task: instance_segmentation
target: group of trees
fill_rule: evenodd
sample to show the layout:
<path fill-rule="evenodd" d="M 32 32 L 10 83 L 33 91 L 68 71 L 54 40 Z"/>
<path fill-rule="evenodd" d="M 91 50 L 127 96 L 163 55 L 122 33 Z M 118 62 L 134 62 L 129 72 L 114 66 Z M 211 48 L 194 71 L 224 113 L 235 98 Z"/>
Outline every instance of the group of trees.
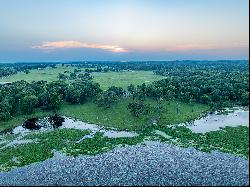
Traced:
<path fill-rule="evenodd" d="M 89 72 L 86 72 L 82 73 L 81 70 L 75 69 L 74 68 L 74 72 L 69 72 L 67 71 L 63 73 L 59 73 L 58 77 L 60 81 L 61 80 L 64 80 L 62 81 L 69 80 L 73 80 L 77 79 L 86 80 L 92 80 L 93 78 Z M 78 71 L 75 71 L 76 70 Z"/>
<path fill-rule="evenodd" d="M 203 67 L 178 67 L 162 69 L 154 73 L 158 74 L 168 76 L 164 79 L 156 82 L 151 85 L 147 92 L 151 97 L 162 97 L 166 99 L 171 98 L 175 98 L 185 102 L 197 102 L 209 105 L 215 109 L 236 105 L 241 105 L 245 106 L 249 105 L 249 71 L 247 66 L 243 64 L 218 64 L 213 66 Z"/>
<path fill-rule="evenodd" d="M 125 90 L 123 88 L 119 87 L 112 86 L 110 87 L 109 88 L 109 89 L 103 92 L 99 95 L 95 101 L 98 106 L 101 107 L 110 108 L 112 104 L 117 102 L 119 99 L 120 98 L 125 94 Z"/>
<path fill-rule="evenodd" d="M 72 83 L 68 83 L 61 81 L 55 81 L 47 83 L 46 81 L 42 81 L 34 82 L 29 83 L 25 81 L 19 81 L 15 82 L 10 85 L 0 85 L 0 120 L 8 120 L 12 116 L 18 113 L 28 114 L 33 112 L 34 109 L 39 107 L 43 109 L 52 109 L 57 110 L 61 104 L 65 101 L 75 104 L 81 103 L 87 99 L 97 95 L 97 94 L 101 92 L 100 85 L 96 83 L 89 81 L 85 81 L 79 80 Z"/>
<path fill-rule="evenodd" d="M 151 110 L 151 106 L 148 104 L 146 104 L 142 102 L 132 102 L 128 104 L 128 109 L 134 116 L 139 117 L 141 115 L 145 115 L 149 114 Z"/>

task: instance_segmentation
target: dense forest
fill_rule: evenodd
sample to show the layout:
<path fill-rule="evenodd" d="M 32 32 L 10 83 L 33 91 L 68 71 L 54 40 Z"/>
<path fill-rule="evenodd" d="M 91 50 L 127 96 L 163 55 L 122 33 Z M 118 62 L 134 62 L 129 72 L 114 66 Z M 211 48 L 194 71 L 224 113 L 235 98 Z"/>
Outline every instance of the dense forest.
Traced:
<path fill-rule="evenodd" d="M 35 108 L 41 108 L 45 110 L 57 110 L 65 102 L 73 104 L 81 104 L 88 100 L 95 103 L 100 107 L 108 108 L 125 96 L 133 98 L 133 102 L 128 104 L 127 108 L 134 116 L 147 115 L 150 111 L 161 112 L 160 100 L 179 100 L 188 103 L 196 102 L 205 104 L 211 106 L 211 111 L 237 105 L 244 106 L 249 106 L 249 61 L 175 61 L 171 62 L 76 62 L 64 64 L 62 66 L 70 66 L 75 68 L 73 72 L 66 72 L 58 74 L 58 81 L 47 82 L 43 81 L 34 82 L 19 81 L 8 84 L 0 84 L 0 121 L 5 121 L 16 115 L 21 113 L 26 114 L 32 113 Z M 130 71 L 133 70 L 148 70 L 152 71 L 156 74 L 165 76 L 160 80 L 148 85 L 144 84 L 136 86 L 132 84 L 125 89 L 118 87 L 112 86 L 106 91 L 101 90 L 100 85 L 92 81 L 92 72 L 125 71 Z M 22 64 L 15 63 L 13 64 L 2 64 L 0 67 L 0 77 L 7 76 L 22 71 L 28 74 L 31 69 L 40 69 L 48 67 L 56 68 L 56 63 L 50 63 Z M 154 108 L 144 103 L 145 98 L 151 98 L 157 100 L 159 103 L 158 107 Z M 88 68 L 84 70 L 79 68 Z"/>

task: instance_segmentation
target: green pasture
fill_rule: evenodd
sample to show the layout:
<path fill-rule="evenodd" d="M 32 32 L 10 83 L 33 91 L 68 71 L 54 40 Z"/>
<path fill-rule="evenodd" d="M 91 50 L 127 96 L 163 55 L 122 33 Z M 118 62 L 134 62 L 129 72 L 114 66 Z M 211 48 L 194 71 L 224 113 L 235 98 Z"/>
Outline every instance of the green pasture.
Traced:
<path fill-rule="evenodd" d="M 157 81 L 163 79 L 164 79 L 164 77 L 159 75 L 155 75 L 152 71 L 123 71 L 121 72 L 104 72 L 106 73 L 100 72 L 101 73 L 97 72 L 92 73 L 93 78 L 94 77 L 93 81 L 99 83 L 101 87 L 103 90 L 107 90 L 110 86 L 115 86 L 125 88 L 127 88 L 130 84 L 139 85 L 144 84 L 142 83 L 148 84 L 154 82 L 152 81 Z"/>
<path fill-rule="evenodd" d="M 127 88 L 130 84 L 139 85 L 143 83 L 148 84 L 153 82 L 154 81 L 160 80 L 164 78 L 163 76 L 153 74 L 153 72 L 151 71 L 129 71 L 113 72 L 109 71 L 111 72 L 96 72 L 92 73 L 93 79 L 93 81 L 99 83 L 102 89 L 106 90 L 107 88 L 111 86 L 116 86 L 124 88 Z M 65 66 L 57 65 L 57 68 L 51 68 L 51 67 L 43 69 L 30 70 L 30 73 L 26 74 L 23 72 L 19 72 L 16 74 L 7 77 L 1 78 L 0 77 L 0 82 L 11 82 L 23 80 L 27 81 L 27 82 L 44 80 L 49 82 L 58 80 L 58 77 L 59 73 L 63 73 L 66 71 L 72 72 L 77 68 L 71 66 L 67 67 Z M 80 73 L 84 73 L 84 68 L 82 68 L 82 72 Z"/>
<path fill-rule="evenodd" d="M 64 73 L 65 71 L 69 71 L 73 72 L 74 68 L 72 67 L 61 66 L 57 66 L 57 68 L 53 68 L 49 67 L 44 69 L 40 69 L 30 70 L 30 73 L 27 74 L 23 72 L 18 72 L 18 73 L 7 77 L 1 78 L 0 77 L 0 82 L 11 82 L 23 80 L 27 81 L 27 82 L 44 80 L 45 81 L 49 81 L 47 82 L 58 80 L 58 77 L 59 73 Z"/>

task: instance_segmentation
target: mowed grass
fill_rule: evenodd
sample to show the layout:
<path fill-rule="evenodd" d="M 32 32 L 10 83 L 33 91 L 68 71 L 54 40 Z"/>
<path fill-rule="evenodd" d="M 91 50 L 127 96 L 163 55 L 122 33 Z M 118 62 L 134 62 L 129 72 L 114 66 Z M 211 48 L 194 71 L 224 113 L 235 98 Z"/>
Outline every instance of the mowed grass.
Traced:
<path fill-rule="evenodd" d="M 51 68 L 51 67 L 39 70 L 30 70 L 30 73 L 26 74 L 23 72 L 18 72 L 18 73 L 7 77 L 1 78 L 0 77 L 0 82 L 12 82 L 17 81 L 24 80 L 28 82 L 34 81 L 38 81 L 42 80 L 50 82 L 53 81 L 58 80 L 58 77 L 59 73 L 64 73 L 64 71 L 68 71 L 73 72 L 74 68 L 73 67 L 69 67 L 58 65 L 57 68 Z"/>
<path fill-rule="evenodd" d="M 123 71 L 121 72 L 106 72 L 104 73 L 100 72 L 96 72 L 92 73 L 93 79 L 93 81 L 99 83 L 101 87 L 103 90 L 107 90 L 110 86 L 115 86 L 125 88 L 127 88 L 130 84 L 139 85 L 144 84 L 142 83 L 148 84 L 158 80 L 164 79 L 164 77 L 159 75 L 155 75 L 152 71 Z"/>
<path fill-rule="evenodd" d="M 128 98 L 124 98 L 126 99 L 121 99 L 118 103 L 114 104 L 111 108 L 105 109 L 107 108 L 98 107 L 94 102 L 88 102 L 80 105 L 76 105 L 66 104 L 61 107 L 60 111 L 63 115 L 72 117 L 77 118 L 85 122 L 98 124 L 107 127 L 113 127 L 122 130 L 142 131 L 145 128 L 152 124 L 150 119 L 155 116 L 144 116 L 136 117 L 131 114 L 127 108 L 129 102 L 132 102 L 132 99 Z M 194 104 L 189 104 L 178 102 L 179 106 L 179 111 L 178 114 L 176 108 L 177 102 L 175 101 L 163 101 L 163 105 L 164 109 L 160 117 L 158 124 L 162 125 L 175 124 L 186 122 L 194 119 L 198 117 L 203 113 L 209 110 L 208 106 L 196 103 Z M 147 98 L 146 103 L 150 104 L 153 106 L 157 104 L 156 101 Z"/>

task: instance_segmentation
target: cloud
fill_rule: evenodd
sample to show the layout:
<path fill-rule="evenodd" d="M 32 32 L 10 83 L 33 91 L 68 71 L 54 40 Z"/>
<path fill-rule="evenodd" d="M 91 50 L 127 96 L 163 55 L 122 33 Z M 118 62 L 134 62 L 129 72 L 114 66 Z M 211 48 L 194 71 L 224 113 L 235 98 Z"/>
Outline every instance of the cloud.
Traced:
<path fill-rule="evenodd" d="M 64 49 L 81 48 L 86 48 L 101 49 L 113 52 L 120 53 L 124 52 L 128 52 L 128 50 L 118 46 L 112 45 L 93 44 L 81 43 L 83 42 L 75 41 L 58 41 L 54 42 L 43 42 L 42 45 L 34 46 L 30 47 L 36 49 L 40 49 L 48 51 L 59 49 Z"/>

